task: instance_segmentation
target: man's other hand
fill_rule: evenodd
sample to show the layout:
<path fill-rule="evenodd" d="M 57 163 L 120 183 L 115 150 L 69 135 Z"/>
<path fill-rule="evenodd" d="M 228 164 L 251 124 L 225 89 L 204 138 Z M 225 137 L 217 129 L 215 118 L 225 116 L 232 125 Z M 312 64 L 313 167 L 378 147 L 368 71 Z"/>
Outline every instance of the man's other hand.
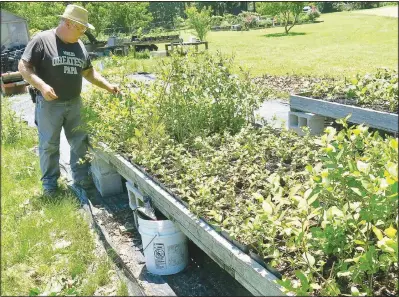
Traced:
<path fill-rule="evenodd" d="M 45 100 L 50 101 L 52 101 L 58 99 L 58 97 L 55 93 L 54 89 L 50 86 L 46 84 L 40 91 Z"/>

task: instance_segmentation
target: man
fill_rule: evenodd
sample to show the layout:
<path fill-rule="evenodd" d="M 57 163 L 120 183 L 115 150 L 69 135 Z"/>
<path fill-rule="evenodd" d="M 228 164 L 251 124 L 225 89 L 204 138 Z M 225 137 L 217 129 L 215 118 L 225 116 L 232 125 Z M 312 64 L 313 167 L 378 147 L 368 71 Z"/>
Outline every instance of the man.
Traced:
<path fill-rule="evenodd" d="M 68 5 L 65 10 L 60 22 L 57 28 L 41 32 L 35 35 L 27 46 L 19 63 L 19 71 L 26 81 L 40 91 L 36 102 L 35 118 L 38 125 L 40 165 L 42 173 L 43 194 L 53 196 L 57 189 L 57 181 L 60 175 L 59 160 L 60 155 L 59 150 L 61 128 L 63 127 L 71 149 L 70 154 L 70 164 L 75 185 L 80 186 L 86 189 L 92 187 L 92 181 L 88 175 L 89 164 L 79 160 L 84 158 L 88 148 L 88 136 L 86 132 L 79 128 L 81 121 L 80 110 L 82 105 L 80 96 L 82 85 L 82 76 L 95 85 L 115 94 L 119 92 L 118 87 L 110 83 L 93 69 L 88 53 L 79 37 L 83 35 L 87 28 L 94 29 L 92 25 L 88 23 L 88 11 L 81 7 L 76 5 Z"/>

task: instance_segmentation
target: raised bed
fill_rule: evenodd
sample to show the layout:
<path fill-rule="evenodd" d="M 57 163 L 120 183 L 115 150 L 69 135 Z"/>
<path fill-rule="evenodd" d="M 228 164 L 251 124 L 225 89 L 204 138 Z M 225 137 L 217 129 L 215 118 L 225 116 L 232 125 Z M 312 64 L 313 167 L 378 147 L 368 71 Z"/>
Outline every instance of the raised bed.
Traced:
<path fill-rule="evenodd" d="M 177 225 L 183 233 L 214 260 L 220 266 L 224 269 L 255 296 L 284 296 L 281 286 L 274 282 L 278 278 L 270 272 L 252 258 L 219 234 L 208 224 L 187 209 L 187 207 L 165 190 L 150 176 L 135 165 L 131 163 L 119 155 L 109 151 L 105 145 L 101 145 L 101 147 L 94 150 L 95 154 L 117 169 L 118 173 L 129 181 L 137 186 L 142 193 L 146 193 L 151 197 L 154 204 L 162 213 Z"/>
<path fill-rule="evenodd" d="M 308 94 L 290 95 L 290 105 L 291 111 L 299 111 L 310 112 L 315 114 L 337 119 L 339 118 L 343 118 L 351 114 L 351 116 L 347 121 L 358 124 L 365 124 L 371 127 L 391 132 L 398 133 L 398 114 L 391 113 L 373 110 L 371 109 L 348 105 L 334 102 L 330 102 L 318 99 L 307 97 Z"/>

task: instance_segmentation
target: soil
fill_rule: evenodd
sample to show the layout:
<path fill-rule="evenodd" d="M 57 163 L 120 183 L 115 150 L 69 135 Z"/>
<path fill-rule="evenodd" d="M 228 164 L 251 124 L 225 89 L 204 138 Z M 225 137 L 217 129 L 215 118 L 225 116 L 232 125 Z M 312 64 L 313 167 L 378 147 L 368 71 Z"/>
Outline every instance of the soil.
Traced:
<path fill-rule="evenodd" d="M 257 77 L 253 79 L 255 83 L 267 88 L 271 89 L 279 93 L 286 93 L 286 97 L 287 99 L 289 94 L 295 94 L 303 92 L 310 89 L 312 85 L 319 83 L 323 81 L 332 82 L 336 81 L 332 78 L 326 77 L 320 77 L 320 78 L 308 76 L 289 75 L 283 76 L 275 76 L 266 74 L 260 77 Z"/>

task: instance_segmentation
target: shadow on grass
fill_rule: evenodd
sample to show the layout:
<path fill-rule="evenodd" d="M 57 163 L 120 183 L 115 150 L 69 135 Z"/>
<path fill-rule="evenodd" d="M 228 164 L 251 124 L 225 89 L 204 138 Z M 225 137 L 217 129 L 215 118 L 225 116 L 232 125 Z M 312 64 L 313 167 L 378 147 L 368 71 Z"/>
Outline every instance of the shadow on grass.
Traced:
<path fill-rule="evenodd" d="M 267 38 L 279 37 L 296 36 L 302 35 L 306 35 L 306 33 L 300 32 L 289 32 L 288 34 L 284 33 L 279 33 L 267 34 L 263 36 Z"/>

